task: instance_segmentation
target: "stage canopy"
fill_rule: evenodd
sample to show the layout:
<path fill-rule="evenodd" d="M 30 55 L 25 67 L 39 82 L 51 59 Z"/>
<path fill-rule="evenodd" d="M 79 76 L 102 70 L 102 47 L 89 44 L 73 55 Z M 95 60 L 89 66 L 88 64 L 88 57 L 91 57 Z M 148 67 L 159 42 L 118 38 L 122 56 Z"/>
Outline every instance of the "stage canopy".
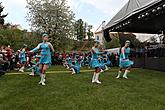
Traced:
<path fill-rule="evenodd" d="M 141 33 L 145 33 L 156 34 L 160 32 L 165 30 L 165 0 L 129 0 L 127 4 L 116 14 L 104 28 L 105 39 L 107 37 L 107 33 L 112 32 L 126 32 Z"/>

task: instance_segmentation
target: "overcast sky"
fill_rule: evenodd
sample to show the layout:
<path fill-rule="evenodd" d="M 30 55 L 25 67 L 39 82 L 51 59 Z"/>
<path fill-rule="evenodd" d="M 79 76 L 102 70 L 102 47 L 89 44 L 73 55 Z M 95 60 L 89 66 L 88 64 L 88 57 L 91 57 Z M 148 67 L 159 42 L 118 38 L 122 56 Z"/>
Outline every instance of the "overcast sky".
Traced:
<path fill-rule="evenodd" d="M 68 0 L 68 4 L 70 5 L 72 10 L 73 10 L 76 15 L 76 19 L 82 18 L 85 21 L 94 26 L 94 29 L 92 30 L 96 30 L 97 28 L 101 23 L 103 21 L 109 22 L 110 19 L 125 5 L 128 0 Z M 24 29 L 28 29 L 30 28 L 28 24 L 29 24 L 26 20 L 25 16 L 26 18 L 27 9 L 25 8 L 26 6 L 26 0 L 0 0 L 2 1 L 2 5 L 5 7 L 5 11 L 4 14 L 7 13 L 9 14 L 5 20 L 10 23 L 15 24 L 20 24 Z"/>

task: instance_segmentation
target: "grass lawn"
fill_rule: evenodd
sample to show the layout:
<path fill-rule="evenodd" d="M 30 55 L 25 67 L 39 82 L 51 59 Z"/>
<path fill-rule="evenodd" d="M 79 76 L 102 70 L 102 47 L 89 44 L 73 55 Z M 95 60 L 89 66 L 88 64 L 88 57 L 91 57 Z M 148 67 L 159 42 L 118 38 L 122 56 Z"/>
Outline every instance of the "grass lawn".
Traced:
<path fill-rule="evenodd" d="M 92 71 L 84 71 L 78 75 L 72 75 L 67 72 L 57 72 L 60 71 L 68 71 L 60 66 L 56 66 L 48 70 L 50 71 L 55 71 L 47 74 L 47 82 L 45 87 L 38 85 L 39 77 L 31 77 L 25 74 L 17 75 L 10 75 L 10 74 L 0 77 L 0 110 L 165 110 L 165 73 L 156 71 L 140 69 L 134 69 L 129 75 L 129 80 L 120 79 L 120 80 L 115 79 L 117 69 L 115 68 L 102 74 L 101 75 L 100 79 L 103 83 L 100 85 L 95 84 L 91 84 Z"/>

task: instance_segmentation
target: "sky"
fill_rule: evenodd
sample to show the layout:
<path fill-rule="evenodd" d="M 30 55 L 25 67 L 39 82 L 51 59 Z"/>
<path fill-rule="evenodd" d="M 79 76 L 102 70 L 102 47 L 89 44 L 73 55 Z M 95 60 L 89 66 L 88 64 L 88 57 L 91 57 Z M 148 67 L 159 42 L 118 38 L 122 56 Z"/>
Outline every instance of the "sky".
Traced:
<path fill-rule="evenodd" d="M 102 21 L 106 21 L 107 24 L 114 15 L 129 1 L 127 0 L 68 0 L 68 4 L 71 8 L 75 14 L 76 19 L 82 19 L 86 22 L 94 27 L 93 31 L 95 31 L 102 22 Z M 19 24 L 25 29 L 29 30 L 30 29 L 29 22 L 28 23 L 26 19 L 27 11 L 29 11 L 25 8 L 26 6 L 26 0 L 1 0 L 2 4 L 5 8 L 3 14 L 8 13 L 8 15 L 5 19 L 5 21 L 6 23 Z"/>

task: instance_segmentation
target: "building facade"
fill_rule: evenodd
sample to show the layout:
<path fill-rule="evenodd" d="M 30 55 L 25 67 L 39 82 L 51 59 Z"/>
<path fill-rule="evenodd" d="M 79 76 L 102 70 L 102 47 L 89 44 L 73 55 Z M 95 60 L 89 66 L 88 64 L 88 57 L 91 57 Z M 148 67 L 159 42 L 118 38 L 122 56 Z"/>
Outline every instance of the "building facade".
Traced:
<path fill-rule="evenodd" d="M 100 44 L 103 45 L 104 45 L 104 39 L 103 32 L 101 31 L 97 31 L 99 32 L 95 32 L 95 40 L 100 41 Z"/>

